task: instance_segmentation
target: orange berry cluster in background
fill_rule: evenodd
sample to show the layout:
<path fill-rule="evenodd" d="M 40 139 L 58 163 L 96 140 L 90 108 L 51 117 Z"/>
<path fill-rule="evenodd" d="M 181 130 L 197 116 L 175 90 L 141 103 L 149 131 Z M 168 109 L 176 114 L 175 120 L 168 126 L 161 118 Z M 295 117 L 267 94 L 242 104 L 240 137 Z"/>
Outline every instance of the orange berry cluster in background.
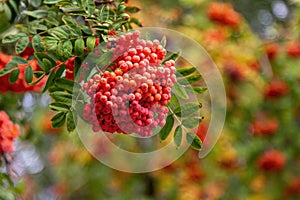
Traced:
<path fill-rule="evenodd" d="M 4 111 L 0 111 L 0 154 L 3 154 L 3 152 L 13 152 L 14 150 L 14 140 L 18 137 L 20 133 L 19 126 L 15 124 L 11 121 L 9 117 Z"/>
<path fill-rule="evenodd" d="M 237 27 L 241 22 L 241 17 L 233 8 L 230 4 L 214 2 L 214 3 L 209 4 L 207 11 L 208 17 L 209 15 L 210 20 L 220 23 L 220 24 L 229 26 L 233 27 Z"/>

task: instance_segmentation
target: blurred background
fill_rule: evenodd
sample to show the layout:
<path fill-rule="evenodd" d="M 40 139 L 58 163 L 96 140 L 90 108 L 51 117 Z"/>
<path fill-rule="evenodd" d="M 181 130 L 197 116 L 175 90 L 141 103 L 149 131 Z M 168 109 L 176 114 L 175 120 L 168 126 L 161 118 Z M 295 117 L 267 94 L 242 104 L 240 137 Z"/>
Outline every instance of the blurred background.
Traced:
<path fill-rule="evenodd" d="M 187 35 L 202 45 L 217 65 L 223 76 L 227 94 L 227 115 L 224 129 L 218 143 L 210 154 L 201 160 L 197 157 L 198 151 L 190 150 L 170 166 L 152 173 L 132 174 L 115 171 L 95 160 L 85 149 L 76 134 L 68 134 L 65 129 L 52 129 L 50 120 L 53 114 L 46 108 L 51 99 L 46 94 L 25 93 L 19 96 L 9 92 L 0 95 L 0 110 L 5 109 L 15 121 L 24 124 L 14 157 L 13 167 L 19 175 L 18 186 L 23 192 L 23 199 L 106 199 L 119 200 L 127 199 L 146 200 L 150 199 L 229 200 L 257 200 L 300 199 L 300 37 L 300 0 L 243 0 L 221 1 L 199 0 L 130 0 L 128 3 L 141 9 L 134 17 L 138 18 L 144 26 L 156 26 L 174 29 Z M 0 5 L 0 37 L 16 22 L 20 21 L 24 10 L 33 10 L 40 5 L 40 0 L 22 2 L 9 0 Z M 204 139 L 209 121 L 207 116 L 198 129 L 199 138 Z M 203 112 L 208 114 L 208 92 L 198 97 L 204 103 Z M 97 154 L 105 153 L 105 144 L 95 140 L 98 144 Z M 0 195 L 7 195 L 2 199 L 10 199 L 9 194 L 4 194 Z M 3 51 L 10 48 L 2 44 Z"/>

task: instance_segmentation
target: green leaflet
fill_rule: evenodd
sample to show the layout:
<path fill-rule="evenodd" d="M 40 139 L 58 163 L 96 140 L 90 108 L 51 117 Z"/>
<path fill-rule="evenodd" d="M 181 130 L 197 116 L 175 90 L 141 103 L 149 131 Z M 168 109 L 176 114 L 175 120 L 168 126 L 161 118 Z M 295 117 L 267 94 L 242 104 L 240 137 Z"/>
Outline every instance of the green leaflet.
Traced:
<path fill-rule="evenodd" d="M 164 141 L 169 135 L 173 127 L 174 123 L 174 119 L 172 115 L 169 115 L 166 120 L 166 123 L 164 127 L 160 130 L 159 135 L 161 141 Z"/>

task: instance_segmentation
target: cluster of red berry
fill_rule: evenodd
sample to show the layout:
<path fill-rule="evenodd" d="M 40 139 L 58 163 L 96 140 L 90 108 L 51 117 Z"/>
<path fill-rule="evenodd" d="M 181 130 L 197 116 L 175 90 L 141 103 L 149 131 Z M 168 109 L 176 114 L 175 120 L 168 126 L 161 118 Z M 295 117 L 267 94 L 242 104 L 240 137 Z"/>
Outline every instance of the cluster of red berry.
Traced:
<path fill-rule="evenodd" d="M 286 45 L 286 49 L 287 55 L 293 58 L 299 58 L 300 54 L 300 42 L 298 41 L 295 41 L 291 42 Z"/>
<path fill-rule="evenodd" d="M 101 75 L 97 74 L 84 85 L 84 89 L 91 98 L 89 104 L 85 105 L 83 116 L 89 123 L 93 125 L 93 130 L 98 131 L 100 130 L 113 133 L 115 132 L 129 134 L 136 133 L 142 136 L 148 136 L 152 135 L 152 129 L 158 126 L 164 126 L 168 110 L 165 106 L 171 98 L 171 89 L 176 81 L 175 69 L 175 60 L 166 61 L 162 66 L 162 61 L 166 55 L 165 49 L 158 40 L 150 41 L 139 39 L 139 32 L 136 31 L 116 38 L 115 40 L 107 43 L 107 47 L 114 52 L 112 60 L 114 64 L 111 66 Z"/>
<path fill-rule="evenodd" d="M 258 168 L 264 171 L 278 171 L 282 170 L 286 163 L 286 159 L 284 154 L 281 152 L 277 150 L 270 150 L 265 152 L 258 158 L 257 163 Z"/>
<path fill-rule="evenodd" d="M 220 24 L 229 26 L 234 27 L 236 27 L 240 25 L 241 23 L 241 17 L 233 8 L 230 4 L 215 2 L 211 3 L 210 3 L 207 10 L 208 15 L 210 19 L 211 20 Z"/>
<path fill-rule="evenodd" d="M 300 57 L 300 42 L 298 41 L 291 41 L 287 43 L 285 43 L 285 45 L 284 50 L 287 56 L 291 58 L 296 59 Z M 280 55 L 282 49 L 282 45 L 280 43 L 274 42 L 269 43 L 265 44 L 265 51 L 267 55 L 270 60 L 274 60 L 276 58 Z"/>
<path fill-rule="evenodd" d="M 72 57 L 65 62 L 66 67 L 66 71 L 65 78 L 69 79 L 70 80 L 74 80 L 74 65 L 76 57 Z"/>
<path fill-rule="evenodd" d="M 281 80 L 277 79 L 274 79 L 276 80 L 272 80 L 265 88 L 264 93 L 265 98 L 270 99 L 276 99 L 284 96 L 288 94 L 289 90 L 289 85 Z"/>
<path fill-rule="evenodd" d="M 16 82 L 12 84 L 9 82 L 9 78 L 10 74 L 0 77 L 0 83 L 1 81 L 0 87 L 0 91 L 3 92 L 10 92 L 21 93 L 29 91 L 40 91 L 46 81 L 46 79 L 44 79 L 37 84 L 33 85 L 30 85 L 26 83 L 25 78 L 25 71 L 29 64 L 32 67 L 33 71 L 37 71 L 41 70 L 36 59 L 31 59 L 33 60 L 28 61 L 28 64 L 19 64 L 18 67 L 20 70 L 19 78 Z M 4 69 L 6 66 L 6 64 L 10 62 L 13 57 L 0 52 L 0 69 Z M 20 56 L 21 56 L 25 59 L 33 55 L 33 49 L 28 47 Z M 37 80 L 34 76 L 33 81 L 33 82 Z"/>
<path fill-rule="evenodd" d="M 279 127 L 279 123 L 278 120 L 274 119 L 257 118 L 252 124 L 250 129 L 254 136 L 267 136 L 272 135 L 276 133 Z"/>
<path fill-rule="evenodd" d="M 15 124 L 11 121 L 9 117 L 4 111 L 0 111 L 0 155 L 4 153 L 2 152 L 10 152 L 14 151 L 14 140 L 18 137 L 20 133 L 19 126 Z"/>

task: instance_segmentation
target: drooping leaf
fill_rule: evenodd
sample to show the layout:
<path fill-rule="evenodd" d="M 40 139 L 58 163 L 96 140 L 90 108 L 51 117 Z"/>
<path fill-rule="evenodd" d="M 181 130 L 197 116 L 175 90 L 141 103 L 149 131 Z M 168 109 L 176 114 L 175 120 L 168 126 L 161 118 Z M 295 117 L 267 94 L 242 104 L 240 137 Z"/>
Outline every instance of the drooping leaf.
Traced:
<path fill-rule="evenodd" d="M 137 19 L 135 18 L 131 18 L 130 21 L 130 23 L 136 24 L 137 26 L 142 27 L 143 26 L 141 22 Z"/>
<path fill-rule="evenodd" d="M 45 18 L 45 21 L 50 25 L 55 27 L 59 26 L 59 22 L 55 17 L 51 17 L 47 16 L 49 17 Z"/>
<path fill-rule="evenodd" d="M 38 59 L 41 69 L 42 67 L 44 71 L 46 71 L 44 66 L 43 63 L 43 59 L 46 59 L 50 61 L 51 62 L 51 66 L 55 66 L 56 65 L 56 61 L 55 58 L 48 53 L 49 54 L 46 54 L 42 52 L 35 52 L 34 54 L 37 59 Z"/>
<path fill-rule="evenodd" d="M 195 103 L 189 103 L 178 107 L 174 110 L 174 114 L 178 116 L 179 117 L 186 117 L 191 115 L 198 111 L 199 111 L 200 107 L 201 108 L 199 104 Z"/>
<path fill-rule="evenodd" d="M 96 38 L 94 37 L 88 37 L 86 43 L 87 47 L 89 51 L 93 51 L 94 50 Z"/>
<path fill-rule="evenodd" d="M 109 52 L 106 52 L 101 55 L 100 56 L 98 60 L 97 59 L 97 64 L 103 67 L 107 66 L 111 60 L 112 56 L 113 56 L 113 52 L 111 51 L 107 51 Z"/>
<path fill-rule="evenodd" d="M 17 33 L 19 34 L 9 35 L 5 36 L 2 41 L 3 44 L 11 43 L 15 42 L 21 38 L 21 37 L 25 37 L 28 36 L 24 33 Z"/>
<path fill-rule="evenodd" d="M 176 96 L 182 99 L 188 99 L 189 97 L 183 86 L 177 83 L 176 82 L 172 88 L 173 91 Z"/>
<path fill-rule="evenodd" d="M 54 128 L 58 128 L 63 126 L 66 120 L 66 112 L 60 112 L 57 114 L 51 119 L 53 129 Z"/>
<path fill-rule="evenodd" d="M 58 69 L 55 74 L 55 77 L 56 79 L 61 78 L 61 77 L 63 74 L 66 68 L 66 66 L 65 65 L 61 65 Z"/>
<path fill-rule="evenodd" d="M 77 120 L 76 116 L 73 115 L 76 113 L 74 113 L 70 111 L 69 111 L 67 115 L 67 128 L 68 132 L 71 132 L 75 130 L 76 126 Z"/>
<path fill-rule="evenodd" d="M 55 4 L 64 0 L 44 0 L 44 3 L 47 4 Z"/>
<path fill-rule="evenodd" d="M 39 35 L 35 35 L 32 40 L 32 45 L 36 53 L 37 52 L 42 52 L 44 51 L 44 47 L 41 42 L 41 36 Z"/>
<path fill-rule="evenodd" d="M 168 107 L 172 110 L 176 109 L 177 107 L 181 107 L 180 106 L 179 102 L 176 96 L 172 94 L 171 97 L 171 98 L 168 104 Z"/>
<path fill-rule="evenodd" d="M 45 58 L 43 58 L 42 61 L 44 66 L 44 70 L 46 73 L 50 71 L 49 70 L 53 67 L 54 67 L 52 63 L 49 59 Z"/>
<path fill-rule="evenodd" d="M 80 26 L 80 28 L 85 34 L 90 35 L 92 34 L 92 31 L 88 28 L 90 27 L 84 26 Z"/>
<path fill-rule="evenodd" d="M 61 79 L 57 79 L 55 82 L 55 85 L 61 88 L 66 90 L 67 91 L 71 93 L 73 92 L 74 82 L 68 79 L 64 78 L 59 78 Z"/>
<path fill-rule="evenodd" d="M 10 62 L 6 64 L 6 68 L 9 69 L 10 69 L 14 68 L 18 66 L 18 63 L 14 62 L 15 61 L 10 61 Z"/>
<path fill-rule="evenodd" d="M 39 19 L 44 18 L 46 17 L 48 13 L 47 10 L 35 10 L 33 11 L 24 11 L 23 13 L 26 15 Z"/>
<path fill-rule="evenodd" d="M 176 70 L 176 74 L 180 74 L 182 76 L 186 76 L 190 75 L 196 71 L 196 68 L 194 67 L 190 67 L 192 68 L 181 68 Z"/>
<path fill-rule="evenodd" d="M 37 30 L 41 30 L 44 31 L 48 30 L 48 27 L 45 25 L 39 24 L 35 24 L 33 28 L 33 29 Z"/>
<path fill-rule="evenodd" d="M 74 72 L 75 78 L 77 75 L 80 75 L 80 73 L 78 74 L 78 72 L 80 69 L 82 62 L 80 58 L 78 57 L 76 57 L 74 64 Z M 83 72 L 86 70 L 82 70 Z"/>
<path fill-rule="evenodd" d="M 22 53 L 26 48 L 28 45 L 30 41 L 29 42 L 29 37 L 21 37 L 17 42 L 15 48 L 15 52 L 18 54 Z"/>
<path fill-rule="evenodd" d="M 6 75 L 10 73 L 13 69 L 9 68 L 5 68 L 1 70 L 0 71 L 0 77 Z"/>
<path fill-rule="evenodd" d="M 7 1 L 12 8 L 14 12 L 15 10 L 16 14 L 18 11 L 18 7 L 17 3 L 13 0 L 9 0 Z"/>
<path fill-rule="evenodd" d="M 166 47 L 167 41 L 166 36 L 163 36 L 162 40 L 160 41 L 162 42 L 160 42 L 163 47 Z"/>
<path fill-rule="evenodd" d="M 31 66 L 28 66 L 25 71 L 25 79 L 26 83 L 31 83 L 33 79 L 33 70 Z"/>
<path fill-rule="evenodd" d="M 181 145 L 182 137 L 182 128 L 181 126 L 177 126 L 174 133 L 174 142 L 177 147 L 179 147 Z"/>
<path fill-rule="evenodd" d="M 202 76 L 200 75 L 193 75 L 183 78 L 177 80 L 177 82 L 184 85 L 196 83 L 197 81 L 201 80 Z"/>
<path fill-rule="evenodd" d="M 63 42 L 59 42 L 56 49 L 56 54 L 57 54 L 59 58 L 63 58 L 64 57 L 64 53 Z"/>
<path fill-rule="evenodd" d="M 186 135 L 186 139 L 187 141 L 191 146 L 193 148 L 196 150 L 198 150 L 198 151 L 202 149 L 202 143 L 199 137 L 196 135 L 192 133 L 188 132 Z"/>
<path fill-rule="evenodd" d="M 126 7 L 125 10 L 126 11 L 130 13 L 136 13 L 140 11 L 141 10 L 137 7 Z"/>
<path fill-rule="evenodd" d="M 42 80 L 44 80 L 42 79 L 46 76 L 45 75 L 44 73 L 43 75 L 40 76 L 42 77 L 40 77 L 36 80 L 33 82 L 29 83 L 29 85 L 34 85 L 38 83 Z"/>
<path fill-rule="evenodd" d="M 174 119 L 172 115 L 169 115 L 166 119 L 166 123 L 164 127 L 160 130 L 159 135 L 161 141 L 163 141 L 169 136 L 174 124 Z"/>
<path fill-rule="evenodd" d="M 201 87 L 193 87 L 192 89 L 195 94 L 201 94 L 206 91 L 207 91 L 207 88 Z"/>
<path fill-rule="evenodd" d="M 64 42 L 63 46 L 63 50 L 64 56 L 65 58 L 69 58 L 72 54 L 73 48 L 72 42 L 71 41 L 67 41 L 65 42 Z"/>
<path fill-rule="evenodd" d="M 64 103 L 68 105 L 71 105 L 72 103 L 72 94 L 66 93 L 68 92 L 61 91 L 58 91 L 50 93 L 50 96 L 58 102 Z"/>
<path fill-rule="evenodd" d="M 181 53 L 181 51 L 179 51 L 174 53 L 173 53 L 165 58 L 162 62 L 163 64 L 167 61 L 172 60 L 176 61 L 179 57 Z"/>
<path fill-rule="evenodd" d="M 20 69 L 15 69 L 17 70 L 13 70 L 10 75 L 9 78 L 10 83 L 15 83 L 18 79 L 20 73 Z"/>
<path fill-rule="evenodd" d="M 76 56 L 82 57 L 83 53 L 84 55 L 84 50 L 85 46 L 84 41 L 81 37 L 79 40 L 78 38 L 75 42 L 75 45 L 74 50 L 75 50 L 74 52 Z"/>
<path fill-rule="evenodd" d="M 95 7 L 94 0 L 86 0 L 88 13 L 91 14 L 93 14 L 95 10 Z"/>
<path fill-rule="evenodd" d="M 21 64 L 28 64 L 28 61 L 24 59 L 25 58 L 18 56 L 16 56 L 12 58 L 11 61 L 12 62 L 13 62 L 18 65 Z"/>
<path fill-rule="evenodd" d="M 41 5 L 42 1 L 43 0 L 31 0 L 30 3 L 33 7 L 37 8 Z"/>
<path fill-rule="evenodd" d="M 62 103 L 56 102 L 52 102 L 54 103 L 49 104 L 49 108 L 55 111 L 57 111 L 68 112 L 70 109 L 71 108 L 67 105 Z"/>
<path fill-rule="evenodd" d="M 45 74 L 43 71 L 36 71 L 32 74 L 34 74 L 34 77 L 39 78 Z"/>
<path fill-rule="evenodd" d="M 119 4 L 117 8 L 117 14 L 121 14 L 126 8 L 126 6 L 123 2 Z"/>
<path fill-rule="evenodd" d="M 51 86 L 52 86 L 54 78 L 55 78 L 55 71 L 53 70 L 51 71 L 46 83 L 44 88 L 42 92 L 48 91 L 46 90 Z"/>
<path fill-rule="evenodd" d="M 57 27 L 55 28 L 54 28 L 48 31 L 49 34 L 59 39 L 64 40 L 68 39 L 69 38 L 69 34 L 65 29 L 64 27 Z"/>
<path fill-rule="evenodd" d="M 197 118 L 187 118 L 189 119 L 185 119 L 182 121 L 182 125 L 187 128 L 192 129 L 198 127 L 199 123 L 200 125 L 201 119 Z"/>

